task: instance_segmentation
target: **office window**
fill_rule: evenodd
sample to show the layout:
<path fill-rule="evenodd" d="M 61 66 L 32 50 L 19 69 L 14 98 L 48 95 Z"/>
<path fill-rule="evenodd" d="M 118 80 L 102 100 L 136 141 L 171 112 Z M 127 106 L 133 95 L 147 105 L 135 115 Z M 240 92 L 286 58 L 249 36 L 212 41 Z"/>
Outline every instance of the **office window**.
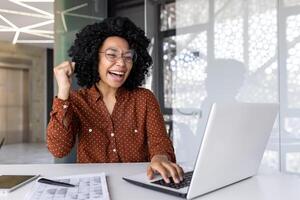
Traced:
<path fill-rule="evenodd" d="M 156 22 L 152 20 L 146 20 L 148 27 L 157 25 L 159 30 L 157 35 L 150 31 L 147 32 L 149 37 L 153 37 L 157 43 L 158 52 L 156 65 L 157 73 L 153 76 L 163 76 L 157 79 L 161 85 L 157 89 L 164 92 L 158 92 L 158 97 L 164 113 L 172 123 L 172 136 L 178 160 L 183 161 L 194 160 L 202 137 L 209 109 L 210 103 L 223 101 L 280 103 L 280 114 L 273 128 L 271 137 L 264 155 L 263 165 L 289 172 L 300 172 L 300 167 L 299 118 L 300 114 L 299 110 L 300 58 L 300 46 L 299 41 L 300 31 L 300 0 L 254 0 L 248 1 L 230 0 L 226 1 L 220 0 L 200 0 L 153 1 L 149 0 L 146 3 L 146 9 L 150 11 L 157 9 L 160 14 Z"/>
<path fill-rule="evenodd" d="M 281 50 L 279 53 L 281 59 L 282 67 L 280 71 L 282 78 L 282 83 L 280 84 L 281 90 L 280 97 L 281 95 L 281 131 L 280 129 L 282 145 L 281 146 L 282 168 L 289 172 L 300 173 L 300 133 L 299 135 L 300 129 L 299 125 L 300 119 L 300 94 L 300 40 L 299 42 L 300 34 L 300 0 L 285 0 L 284 2 L 280 2 L 279 6 L 279 10 L 282 14 L 282 19 L 280 19 L 282 32 L 279 38 L 281 43 Z"/>

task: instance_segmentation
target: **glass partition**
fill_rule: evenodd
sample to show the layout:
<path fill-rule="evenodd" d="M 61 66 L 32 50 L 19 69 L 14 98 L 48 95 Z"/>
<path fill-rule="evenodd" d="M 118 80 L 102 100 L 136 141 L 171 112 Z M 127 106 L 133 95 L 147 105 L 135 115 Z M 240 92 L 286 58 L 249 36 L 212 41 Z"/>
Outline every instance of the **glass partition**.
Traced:
<path fill-rule="evenodd" d="M 300 69 L 300 0 L 284 0 L 279 3 L 280 20 L 279 27 L 279 38 L 280 46 L 279 53 L 281 66 L 280 71 L 281 81 L 280 85 L 281 115 L 281 127 L 280 131 L 281 135 L 281 159 L 282 169 L 288 172 L 300 173 L 300 128 L 299 124 L 300 120 L 300 102 L 299 104 L 300 96 L 300 75 L 299 77 Z"/>
<path fill-rule="evenodd" d="M 71 60 L 68 56 L 68 51 L 72 44 L 75 38 L 75 34 L 81 30 L 86 25 L 101 21 L 107 17 L 107 0 L 93 1 L 84 0 L 78 1 L 60 0 L 54 2 L 55 12 L 55 27 L 54 25 L 55 33 L 54 56 L 54 60 L 55 66 L 66 60 Z M 73 148 L 70 154 L 64 158 L 60 159 L 55 159 L 55 162 L 76 162 L 76 150 L 77 149 Z M 78 87 L 75 75 L 72 79 L 72 86 L 75 90 Z M 55 83 L 54 92 L 55 96 L 57 93 L 57 87 L 55 79 L 54 81 Z"/>
<path fill-rule="evenodd" d="M 57 64 L 69 58 L 67 52 L 75 38 L 75 34 L 85 26 L 102 20 L 107 17 L 107 0 L 96 1 L 80 0 L 82 1 L 59 0 L 60 1 L 55 1 L 54 5 L 55 13 L 55 27 L 54 25 L 55 33 L 55 42 L 54 46 L 55 60 L 55 64 Z"/>
<path fill-rule="evenodd" d="M 151 19 L 146 20 L 148 36 L 156 41 L 154 45 L 161 54 L 155 55 L 153 79 L 161 80 L 162 86 L 152 88 L 163 92 L 157 92 L 168 125 L 172 124 L 172 137 L 178 161 L 194 161 L 202 138 L 208 115 L 212 102 L 245 102 L 280 103 L 280 112 L 273 129 L 263 160 L 262 165 L 288 172 L 300 172 L 299 115 L 299 77 L 298 73 L 300 65 L 299 60 L 300 13 L 299 0 L 253 0 L 249 1 L 229 0 L 186 0 L 160 1 L 146 0 L 146 11 L 159 12 L 159 18 L 155 20 Z M 158 33 L 153 33 L 149 27 L 158 27 Z"/>

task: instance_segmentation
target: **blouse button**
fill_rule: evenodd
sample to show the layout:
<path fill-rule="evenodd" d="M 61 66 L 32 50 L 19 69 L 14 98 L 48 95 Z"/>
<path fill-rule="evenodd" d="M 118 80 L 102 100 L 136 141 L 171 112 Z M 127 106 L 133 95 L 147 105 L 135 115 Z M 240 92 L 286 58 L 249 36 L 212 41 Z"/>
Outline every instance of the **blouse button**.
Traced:
<path fill-rule="evenodd" d="M 114 133 L 111 133 L 111 137 L 114 137 Z"/>
<path fill-rule="evenodd" d="M 139 131 L 136 129 L 134 129 L 134 132 L 137 133 Z"/>
<path fill-rule="evenodd" d="M 113 152 L 116 152 L 116 149 L 113 149 Z"/>
<path fill-rule="evenodd" d="M 66 109 L 68 106 L 69 105 L 63 105 L 63 109 Z"/>
<path fill-rule="evenodd" d="M 91 133 L 92 131 L 91 127 L 88 131 Z"/>

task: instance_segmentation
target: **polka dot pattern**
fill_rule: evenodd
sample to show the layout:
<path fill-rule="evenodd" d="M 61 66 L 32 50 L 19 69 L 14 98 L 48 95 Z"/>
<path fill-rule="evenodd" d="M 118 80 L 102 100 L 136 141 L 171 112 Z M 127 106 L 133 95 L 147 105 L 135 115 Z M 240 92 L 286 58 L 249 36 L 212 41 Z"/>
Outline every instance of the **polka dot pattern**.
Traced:
<path fill-rule="evenodd" d="M 116 102 L 112 114 L 109 113 L 102 99 L 102 95 L 95 85 L 89 89 L 83 89 L 76 91 L 71 91 L 70 96 L 68 100 L 54 99 L 51 117 L 47 130 L 47 145 L 50 152 L 56 157 L 63 157 L 67 155 L 75 144 L 76 138 L 78 139 L 77 150 L 77 162 L 84 163 L 129 162 L 149 162 L 154 155 L 167 155 L 172 162 L 175 162 L 174 150 L 171 142 L 167 135 L 162 115 L 157 100 L 151 91 L 143 88 L 139 88 L 132 91 L 129 91 L 123 88 L 119 89 L 116 95 Z"/>

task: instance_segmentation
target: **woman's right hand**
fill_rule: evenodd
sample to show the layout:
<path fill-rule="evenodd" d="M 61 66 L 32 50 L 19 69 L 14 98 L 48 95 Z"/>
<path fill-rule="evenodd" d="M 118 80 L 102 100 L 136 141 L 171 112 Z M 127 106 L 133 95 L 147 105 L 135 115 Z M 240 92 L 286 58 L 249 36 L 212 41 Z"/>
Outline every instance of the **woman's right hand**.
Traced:
<path fill-rule="evenodd" d="M 65 61 L 64 62 L 57 66 L 53 68 L 54 73 L 58 86 L 58 93 L 57 97 L 60 99 L 64 100 L 68 99 L 70 90 L 72 83 L 71 77 L 74 72 L 75 66 L 75 62 Z"/>

